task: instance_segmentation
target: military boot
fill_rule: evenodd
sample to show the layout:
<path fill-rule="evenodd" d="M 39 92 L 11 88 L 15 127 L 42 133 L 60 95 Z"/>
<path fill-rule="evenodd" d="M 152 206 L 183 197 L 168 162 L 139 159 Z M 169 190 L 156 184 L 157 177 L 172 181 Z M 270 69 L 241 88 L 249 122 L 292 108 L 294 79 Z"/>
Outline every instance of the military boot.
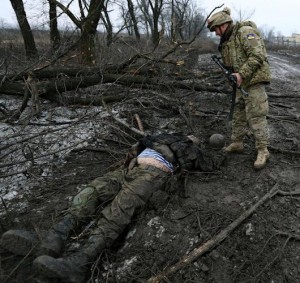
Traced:
<path fill-rule="evenodd" d="M 34 253 L 38 250 L 39 240 L 37 235 L 35 232 L 24 230 L 9 230 L 2 234 L 1 239 L 1 244 L 3 248 L 14 254 L 18 255 L 22 255 L 24 256 L 30 253 Z"/>
<path fill-rule="evenodd" d="M 258 151 L 257 158 L 254 164 L 254 168 L 259 170 L 265 167 L 268 160 L 270 156 L 270 154 L 267 148 L 258 149 Z"/>
<path fill-rule="evenodd" d="M 85 276 L 87 269 L 87 265 L 93 262 L 96 258 L 103 250 L 105 247 L 105 242 L 101 236 L 91 236 L 88 240 L 79 251 L 62 258 L 55 258 L 45 255 L 37 257 L 34 261 L 33 264 L 36 270 L 41 274 L 49 278 L 59 278 L 66 282 L 73 283 L 79 283 L 84 282 Z"/>
<path fill-rule="evenodd" d="M 47 230 L 45 235 L 42 239 L 40 245 L 37 255 L 48 255 L 54 257 L 58 257 L 60 254 L 64 244 L 69 234 L 76 226 L 77 222 L 75 218 L 75 217 L 70 214 L 69 214 L 64 217 L 48 231 Z"/>
<path fill-rule="evenodd" d="M 31 252 L 38 255 L 43 255 L 41 254 L 50 255 L 55 257 L 59 256 L 63 246 L 63 244 L 68 236 L 69 232 L 75 227 L 77 220 L 71 215 L 66 215 L 63 219 L 53 226 L 50 230 L 45 232 L 45 236 L 43 237 L 41 241 L 36 233 L 32 231 L 22 230 L 9 230 L 2 235 L 1 240 L 1 245 L 7 250 L 14 254 L 19 255 L 26 255 Z"/>
<path fill-rule="evenodd" d="M 228 153 L 232 153 L 237 152 L 235 153 L 242 152 L 244 148 L 243 143 L 244 142 L 232 142 L 229 146 L 224 149 L 224 151 Z"/>

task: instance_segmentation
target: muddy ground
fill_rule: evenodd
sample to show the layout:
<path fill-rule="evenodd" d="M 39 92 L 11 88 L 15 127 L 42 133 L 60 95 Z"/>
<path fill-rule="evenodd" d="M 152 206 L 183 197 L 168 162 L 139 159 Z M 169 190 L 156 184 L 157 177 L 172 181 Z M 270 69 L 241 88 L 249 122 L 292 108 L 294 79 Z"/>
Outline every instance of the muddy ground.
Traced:
<path fill-rule="evenodd" d="M 260 171 L 255 171 L 252 166 L 256 156 L 251 131 L 245 139 L 245 153 L 230 155 L 220 170 L 212 173 L 190 172 L 183 183 L 175 183 L 167 190 L 158 192 L 152 197 L 145 210 L 140 212 L 112 249 L 103 251 L 88 273 L 85 282 L 144 282 L 180 261 L 182 257 L 216 236 L 253 206 L 275 186 L 287 193 L 271 196 L 232 231 L 226 235 L 225 239 L 183 268 L 165 278 L 162 282 L 233 283 L 259 282 L 264 283 L 300 283 L 300 190 L 300 57 L 271 53 L 270 60 L 273 76 L 272 84 L 266 88 L 269 95 L 270 111 L 268 118 L 271 138 L 271 157 L 267 167 Z M 70 146 L 70 150 L 60 151 L 40 159 L 26 170 L 22 167 L 9 167 L 13 171 L 22 170 L 21 174 L 2 174 L 1 197 L 1 233 L 13 227 L 35 229 L 38 233 L 50 227 L 61 211 L 67 208 L 70 200 L 84 184 L 114 168 L 124 158 L 126 151 L 139 136 L 122 127 L 100 107 L 59 107 L 44 101 L 42 115 L 24 125 L 21 120 L 12 126 L 2 122 L 2 144 L 21 133 L 40 133 L 39 137 L 22 143 L 23 156 L 39 150 L 43 154 L 51 147 Z M 118 85 L 94 87 L 78 93 L 94 95 L 108 89 L 116 93 L 126 94 L 124 100 L 111 105 L 114 115 L 137 128 L 134 114 L 139 114 L 146 131 L 153 133 L 164 131 L 171 132 L 192 133 L 200 138 L 202 148 L 209 148 L 208 137 L 214 133 L 224 134 L 228 144 L 230 133 L 227 116 L 229 111 L 229 95 L 224 93 L 173 89 L 165 91 L 132 89 Z M 53 280 L 48 281 L 35 273 L 31 266 L 34 255 L 23 257 L 13 255 L 1 248 L 1 282 L 60 282 Z M 195 69 L 197 73 L 206 72 L 213 67 L 209 55 L 201 55 Z M 1 95 L 1 102 L 12 108 L 22 103 L 20 98 Z M 68 240 L 66 254 L 74 249 L 79 238 L 73 237 Z M 63 126 L 65 130 L 50 133 L 56 126 Z M 31 114 L 29 110 L 23 114 L 23 120 Z M 2 147 L 1 154 L 6 159 L 6 149 Z M 46 129 L 48 134 L 43 136 L 41 132 Z M 8 164 L 9 160 L 3 159 L 2 164 Z M 78 139 L 76 146 L 71 142 Z M 183 118 L 179 105 L 185 114 Z M 84 240 L 85 234 L 78 241 Z"/>

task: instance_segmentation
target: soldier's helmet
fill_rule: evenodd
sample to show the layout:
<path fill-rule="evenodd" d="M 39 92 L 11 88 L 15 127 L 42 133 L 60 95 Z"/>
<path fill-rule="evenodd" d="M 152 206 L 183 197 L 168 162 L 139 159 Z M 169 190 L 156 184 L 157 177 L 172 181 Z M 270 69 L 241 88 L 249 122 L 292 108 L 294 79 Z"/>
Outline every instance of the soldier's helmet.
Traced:
<path fill-rule="evenodd" d="M 233 21 L 230 15 L 231 13 L 231 12 L 230 8 L 226 7 L 221 11 L 216 13 L 214 13 L 207 21 L 207 27 L 211 32 L 215 31 L 215 28 L 225 23 L 229 22 L 233 22 Z"/>

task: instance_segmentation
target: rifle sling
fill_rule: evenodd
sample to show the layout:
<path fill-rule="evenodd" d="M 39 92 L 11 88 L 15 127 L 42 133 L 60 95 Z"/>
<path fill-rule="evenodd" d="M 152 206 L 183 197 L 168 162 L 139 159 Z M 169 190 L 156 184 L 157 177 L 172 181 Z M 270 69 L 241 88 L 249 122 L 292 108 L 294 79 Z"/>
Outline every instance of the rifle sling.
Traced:
<path fill-rule="evenodd" d="M 233 88 L 232 92 L 231 99 L 230 111 L 228 119 L 229 119 L 229 122 L 232 121 L 233 115 L 235 104 L 236 97 L 237 85 L 235 84 L 233 84 Z"/>

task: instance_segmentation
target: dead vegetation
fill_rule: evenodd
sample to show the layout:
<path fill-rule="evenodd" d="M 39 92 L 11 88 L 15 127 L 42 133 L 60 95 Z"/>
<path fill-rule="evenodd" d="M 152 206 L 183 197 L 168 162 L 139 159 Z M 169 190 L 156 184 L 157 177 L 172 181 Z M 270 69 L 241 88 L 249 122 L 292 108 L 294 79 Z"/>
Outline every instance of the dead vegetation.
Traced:
<path fill-rule="evenodd" d="M 84 184 L 119 165 L 130 146 L 143 134 L 165 131 L 170 132 L 192 133 L 201 138 L 202 147 L 207 148 L 209 135 L 217 132 L 225 135 L 229 142 L 230 130 L 227 119 L 229 111 L 230 88 L 209 57 L 216 50 L 207 53 L 207 48 L 196 45 L 178 48 L 167 60 L 164 56 L 170 48 L 158 49 L 150 56 L 146 51 L 135 53 L 136 47 L 126 45 L 123 51 L 113 48 L 112 55 L 104 56 L 100 65 L 96 68 L 83 69 L 63 55 L 49 65 L 40 63 L 29 71 L 21 66 L 11 67 L 13 57 L 7 57 L 2 66 L 1 91 L 1 144 L 0 148 L 1 190 L 1 232 L 13 227 L 35 229 L 38 233 L 50 227 L 60 211 L 66 208 L 71 198 Z M 299 65 L 288 57 L 272 53 L 270 62 L 274 76 L 272 84 L 267 88 L 271 107 L 268 119 L 270 127 L 272 156 L 269 165 L 264 170 L 257 172 L 251 168 L 255 157 L 254 142 L 250 132 L 245 141 L 246 151 L 242 154 L 229 156 L 225 164 L 219 172 L 209 173 L 192 172 L 183 180 L 172 179 L 167 189 L 154 195 L 148 205 L 147 209 L 139 214 L 111 250 L 105 251 L 93 265 L 87 277 L 87 282 L 205 282 L 227 283 L 258 282 L 288 282 L 295 283 L 300 281 L 299 237 L 300 233 L 299 218 L 299 109 Z M 40 278 L 30 266 L 35 255 L 30 254 L 23 258 L 10 255 L 3 249 L 1 253 L 1 282 L 47 282 L 46 278 Z M 85 234 L 71 238 L 65 252 L 69 252 L 86 237 L 89 227 Z"/>

